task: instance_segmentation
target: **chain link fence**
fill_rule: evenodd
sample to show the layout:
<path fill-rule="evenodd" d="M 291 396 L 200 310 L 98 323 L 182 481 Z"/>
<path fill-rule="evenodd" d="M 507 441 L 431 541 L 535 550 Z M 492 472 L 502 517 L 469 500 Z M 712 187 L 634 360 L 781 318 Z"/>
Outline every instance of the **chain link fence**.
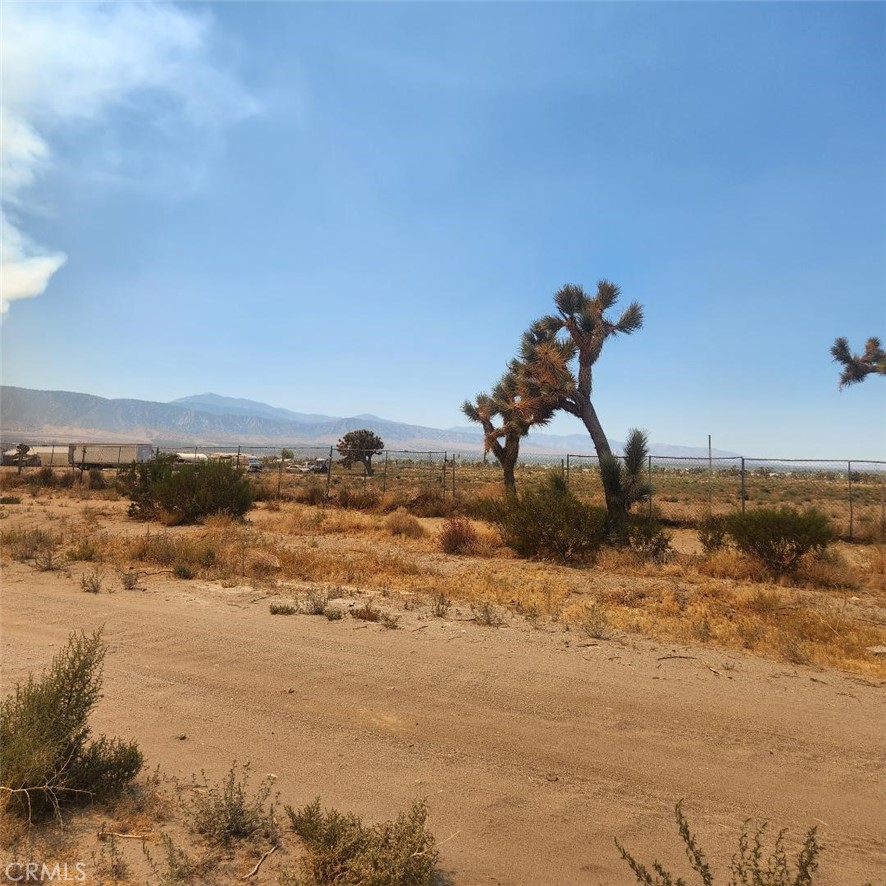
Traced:
<path fill-rule="evenodd" d="M 647 469 L 654 493 L 641 507 L 664 521 L 676 524 L 695 525 L 710 516 L 745 511 L 757 507 L 776 507 L 786 505 L 801 509 L 814 507 L 827 515 L 837 532 L 850 539 L 882 538 L 886 533 L 886 462 L 801 460 L 731 457 L 723 458 L 648 456 Z M 569 454 L 563 461 L 567 487 L 583 500 L 603 504 L 604 498 L 597 456 Z"/>
<path fill-rule="evenodd" d="M 179 463 L 228 461 L 252 473 L 266 496 L 359 501 L 359 496 L 400 496 L 406 502 L 412 499 L 463 499 L 499 493 L 502 471 L 495 460 L 440 451 L 377 450 L 352 452 L 350 459 L 342 459 L 334 446 L 189 445 L 152 447 L 145 444 L 34 444 L 23 455 L 13 448 L 3 451 L 3 463 L 28 475 L 47 467 L 57 472 L 71 471 L 76 481 L 88 470 L 118 471 L 133 462 L 163 454 L 174 456 Z M 654 492 L 649 500 L 636 507 L 675 525 L 695 525 L 711 515 L 727 514 L 764 506 L 814 507 L 826 514 L 839 534 L 854 540 L 886 537 L 886 461 L 825 461 L 731 457 L 724 458 L 649 456 L 646 469 Z M 571 454 L 542 461 L 522 461 L 517 468 L 518 487 L 526 486 L 551 469 L 561 471 L 569 489 L 584 501 L 603 504 L 604 498 L 597 455 Z"/>

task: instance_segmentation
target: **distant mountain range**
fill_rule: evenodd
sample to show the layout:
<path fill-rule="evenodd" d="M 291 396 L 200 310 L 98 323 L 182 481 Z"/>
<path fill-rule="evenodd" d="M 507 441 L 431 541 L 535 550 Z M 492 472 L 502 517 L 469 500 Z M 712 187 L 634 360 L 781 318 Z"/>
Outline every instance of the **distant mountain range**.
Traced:
<path fill-rule="evenodd" d="M 4 385 L 0 389 L 0 431 L 4 447 L 21 442 L 149 442 L 158 446 L 199 445 L 210 446 L 237 444 L 291 446 L 330 446 L 348 431 L 369 427 L 378 434 L 389 449 L 482 453 L 483 443 L 481 429 L 438 429 L 395 422 L 370 415 L 341 417 L 297 412 L 246 399 L 230 398 L 210 393 L 190 396 L 167 403 L 129 399 L 109 399 L 87 394 L 59 391 L 41 391 Z M 520 447 L 525 455 L 537 457 L 595 453 L 587 434 L 560 435 L 531 432 Z M 655 443 L 650 446 L 653 455 L 690 457 L 707 456 L 704 448 Z M 714 449 L 715 457 L 728 457 L 736 454 Z M 611 441 L 614 450 L 620 451 L 620 442 Z"/>

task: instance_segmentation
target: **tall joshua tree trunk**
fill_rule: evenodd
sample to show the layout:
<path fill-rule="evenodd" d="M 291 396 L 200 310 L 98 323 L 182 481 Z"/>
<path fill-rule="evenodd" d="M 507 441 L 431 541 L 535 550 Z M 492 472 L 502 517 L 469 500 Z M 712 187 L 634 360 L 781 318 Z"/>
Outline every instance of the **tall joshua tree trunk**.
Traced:
<path fill-rule="evenodd" d="M 558 392 L 557 406 L 580 419 L 586 428 L 600 460 L 611 457 L 611 449 L 592 401 L 592 378 L 593 368 L 607 339 L 619 333 L 630 334 L 643 326 L 643 307 L 637 302 L 630 304 L 617 321 L 607 318 L 606 311 L 618 301 L 619 287 L 604 279 L 598 283 L 596 295 L 592 297 L 580 286 L 568 284 L 560 289 L 554 297 L 557 313 L 546 316 L 535 322 L 524 335 L 521 350 L 521 360 L 538 382 Z M 603 482 L 606 505 L 611 522 L 621 525 L 627 518 L 627 509 L 618 490 Z"/>

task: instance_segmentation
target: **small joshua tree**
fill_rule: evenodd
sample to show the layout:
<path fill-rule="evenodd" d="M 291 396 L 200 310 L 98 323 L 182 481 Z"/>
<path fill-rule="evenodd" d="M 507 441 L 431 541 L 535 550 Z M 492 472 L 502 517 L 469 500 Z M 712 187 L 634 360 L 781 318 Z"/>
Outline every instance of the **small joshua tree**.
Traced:
<path fill-rule="evenodd" d="M 30 446 L 26 444 L 21 443 L 16 446 L 15 450 L 17 454 L 18 462 L 18 469 L 17 473 L 21 475 L 24 460 L 27 454 L 30 450 Z"/>
<path fill-rule="evenodd" d="M 337 443 L 337 450 L 342 457 L 342 463 L 349 468 L 353 463 L 358 462 L 364 465 L 365 473 L 370 476 L 374 473 L 371 462 L 373 456 L 381 453 L 384 449 L 384 444 L 381 438 L 374 432 L 368 429 L 361 429 L 348 432 Z"/>
<path fill-rule="evenodd" d="M 626 513 L 633 504 L 647 500 L 652 490 L 646 472 L 648 457 L 648 439 L 645 433 L 637 429 L 630 429 L 624 448 L 624 462 L 610 453 L 601 455 L 599 461 L 602 480 L 607 497 L 617 500 Z"/>

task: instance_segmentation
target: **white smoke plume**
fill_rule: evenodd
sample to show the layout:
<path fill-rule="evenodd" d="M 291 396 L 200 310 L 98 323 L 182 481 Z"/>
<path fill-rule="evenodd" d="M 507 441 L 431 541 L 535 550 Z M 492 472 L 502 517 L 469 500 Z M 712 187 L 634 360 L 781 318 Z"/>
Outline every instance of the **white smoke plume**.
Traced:
<path fill-rule="evenodd" d="M 144 98 L 152 113 L 161 113 L 202 131 L 255 112 L 257 104 L 213 56 L 217 43 L 212 19 L 206 11 L 185 11 L 167 3 L 88 3 L 5 3 L 0 14 L 0 76 L 3 82 L 0 114 L 0 315 L 7 313 L 11 301 L 40 295 L 66 260 L 65 254 L 34 242 L 27 234 L 27 220 L 35 208 L 29 205 L 29 190 L 53 161 L 53 140 L 76 125 L 112 126 L 115 109 L 137 109 Z M 53 198 L 53 210 L 64 211 Z M 120 161 L 125 172 L 126 155 Z"/>

